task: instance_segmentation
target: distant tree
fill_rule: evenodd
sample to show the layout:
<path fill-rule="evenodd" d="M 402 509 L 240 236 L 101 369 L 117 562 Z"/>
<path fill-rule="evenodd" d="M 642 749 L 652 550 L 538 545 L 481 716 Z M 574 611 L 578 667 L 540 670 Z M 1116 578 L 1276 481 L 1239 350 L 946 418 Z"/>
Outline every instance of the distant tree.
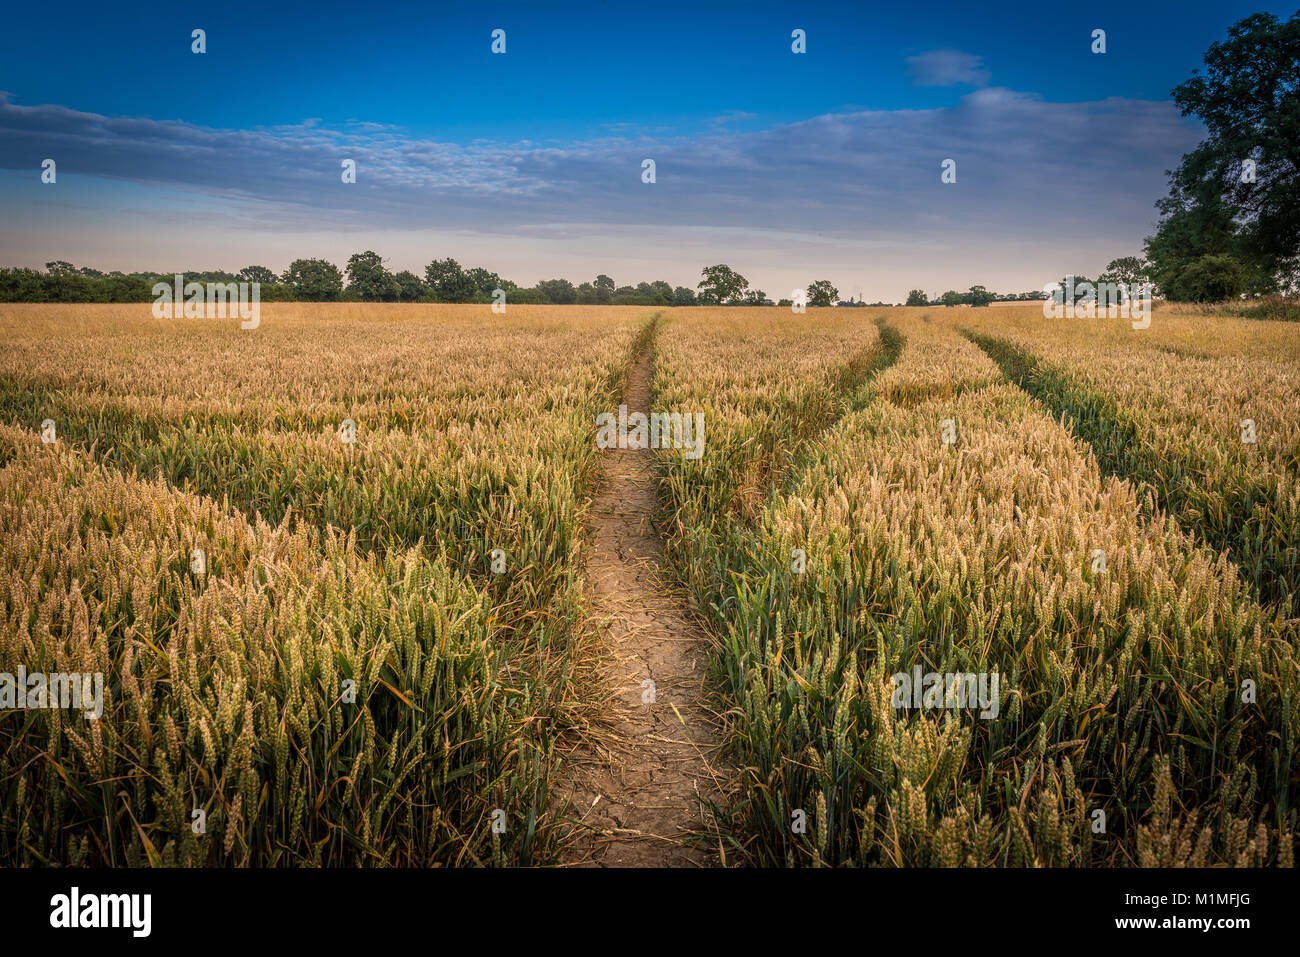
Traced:
<path fill-rule="evenodd" d="M 596 278 L 593 285 L 597 295 L 597 302 L 601 304 L 609 304 L 616 289 L 615 281 L 610 276 L 603 274 L 599 274 Z"/>
<path fill-rule="evenodd" d="M 139 275 L 124 275 L 118 271 L 105 276 L 101 284 L 105 301 L 120 303 L 150 301 L 154 298 L 152 294 L 153 278 Z M 286 288 L 272 282 L 270 289 L 283 290 Z M 287 289 L 284 294 L 278 298 L 287 298 Z"/>
<path fill-rule="evenodd" d="M 1109 263 L 1099 278 L 1099 282 L 1123 283 L 1131 287 L 1150 280 L 1150 265 L 1143 258 L 1136 256 L 1128 256 L 1114 259 Z"/>
<path fill-rule="evenodd" d="M 672 288 L 666 283 L 661 281 L 651 282 L 641 282 L 635 287 L 634 296 L 636 303 L 642 305 L 665 306 L 671 304 L 672 298 Z"/>
<path fill-rule="evenodd" d="M 354 254 L 349 258 L 346 268 L 348 279 L 347 294 L 356 300 L 373 302 L 380 301 L 387 302 L 396 301 L 400 294 L 400 288 L 393 276 L 383 264 L 382 256 L 369 250 Z"/>
<path fill-rule="evenodd" d="M 673 290 L 673 306 L 692 306 L 696 305 L 696 295 L 694 291 L 686 287 L 678 286 Z"/>
<path fill-rule="evenodd" d="M 507 294 L 508 303 L 516 304 L 546 304 L 548 301 L 538 289 L 518 287 L 512 283 L 501 287 Z"/>
<path fill-rule="evenodd" d="M 481 267 L 476 267 L 466 271 L 465 274 L 478 292 L 484 299 L 492 299 L 494 289 L 508 289 L 508 284 L 497 274 Z"/>
<path fill-rule="evenodd" d="M 0 269 L 0 302 L 45 302 L 47 298 L 43 274 L 30 268 L 19 267 L 10 269 Z"/>
<path fill-rule="evenodd" d="M 839 299 L 839 291 L 829 280 L 819 280 L 810 284 L 807 288 L 808 305 L 818 307 L 832 306 Z"/>
<path fill-rule="evenodd" d="M 96 302 L 96 284 L 94 280 L 84 275 L 75 267 L 63 261 L 56 261 L 46 264 L 47 274 L 42 278 L 45 291 L 45 299 L 54 302 Z"/>
<path fill-rule="evenodd" d="M 536 287 L 548 301 L 555 304 L 573 304 L 577 299 L 575 286 L 568 280 L 560 278 L 540 281 Z"/>
<path fill-rule="evenodd" d="M 426 301 L 431 297 L 425 282 L 409 270 L 404 270 L 395 274 L 393 278 L 398 288 L 398 301 L 405 302 L 415 302 Z"/>
<path fill-rule="evenodd" d="M 955 306 L 963 303 L 966 297 L 962 294 L 952 290 L 943 293 L 939 301 L 945 306 Z"/>
<path fill-rule="evenodd" d="M 268 267 L 255 265 L 243 267 L 237 275 L 239 281 L 269 285 L 277 282 L 277 277 Z"/>
<path fill-rule="evenodd" d="M 747 305 L 753 305 L 757 306 L 766 305 L 772 305 L 773 303 L 766 295 L 764 291 L 756 289 L 752 289 L 745 293 L 743 297 L 737 301 Z"/>
<path fill-rule="evenodd" d="M 300 259 L 292 262 L 282 277 L 284 282 L 293 287 L 296 298 L 300 301 L 336 301 L 341 297 L 343 288 L 342 274 L 339 269 L 330 262 L 320 259 Z"/>
<path fill-rule="evenodd" d="M 444 260 L 434 260 L 425 268 L 425 280 L 436 301 L 444 303 L 466 303 L 474 301 L 479 290 L 471 276 L 464 271 L 456 260 L 449 257 Z"/>
<path fill-rule="evenodd" d="M 600 302 L 596 288 L 591 282 L 583 282 L 576 287 L 576 303 L 583 305 L 594 305 Z"/>
<path fill-rule="evenodd" d="M 969 290 L 966 297 L 966 301 L 971 305 L 977 307 L 986 307 L 996 298 L 995 294 L 991 293 L 983 285 L 973 285 Z"/>
<path fill-rule="evenodd" d="M 1067 304 L 1076 305 L 1083 300 L 1096 298 L 1096 284 L 1085 276 L 1067 275 L 1059 281 L 1058 286 L 1062 300 Z"/>
<path fill-rule="evenodd" d="M 929 304 L 924 290 L 914 289 L 909 292 L 906 304 L 908 306 L 924 306 Z"/>
<path fill-rule="evenodd" d="M 745 291 L 749 285 L 748 281 L 729 266 L 720 264 L 706 267 L 702 271 L 702 280 L 697 287 L 699 291 L 698 299 L 701 304 L 712 305 L 743 300 Z"/>

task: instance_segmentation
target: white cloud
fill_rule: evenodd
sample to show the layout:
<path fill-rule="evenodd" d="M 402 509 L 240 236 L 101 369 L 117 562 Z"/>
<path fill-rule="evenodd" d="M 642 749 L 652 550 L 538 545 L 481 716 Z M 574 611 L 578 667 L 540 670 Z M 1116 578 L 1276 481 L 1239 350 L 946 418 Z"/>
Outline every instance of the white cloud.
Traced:
<path fill-rule="evenodd" d="M 695 138 L 622 135 L 574 143 L 449 143 L 406 136 L 401 130 L 358 123 L 336 130 L 317 123 L 271 129 L 221 130 L 181 122 L 95 115 L 59 106 L 23 107 L 0 94 L 0 168 L 19 171 L 1 187 L 9 221 L 0 241 L 0 263 L 37 264 L 58 257 L 114 269 L 185 265 L 246 265 L 238 260 L 325 254 L 321 247 L 291 249 L 309 237 L 331 249 L 376 248 L 401 268 L 418 268 L 438 253 L 469 262 L 493 250 L 510 252 L 483 263 L 523 282 L 529 269 L 581 278 L 616 257 L 631 281 L 659 277 L 693 285 L 703 263 L 748 258 L 750 280 L 772 293 L 798 276 L 835 269 L 842 293 L 864 286 L 868 296 L 901 297 L 911 287 L 981 282 L 994 289 L 1034 289 L 1068 268 L 1096 272 L 1110 256 L 1137 252 L 1155 217 L 1153 203 L 1165 190 L 1164 174 L 1201 136 L 1169 103 L 1114 98 L 1091 103 L 1055 103 L 1008 89 L 987 86 L 942 109 L 838 112 L 753 132 L 718 128 Z M 212 213 L 188 216 L 189 230 L 155 229 L 180 194 Z M 59 185 L 39 184 L 40 161 L 49 156 L 59 161 Z M 132 262 L 102 263 L 78 249 L 136 256 Z M 356 159 L 358 183 L 340 182 L 340 159 Z M 940 163 L 957 160 L 957 184 L 940 183 Z M 656 159 L 657 184 L 641 183 L 641 160 Z M 75 186 L 77 205 L 60 207 Z M 95 205 L 113 216 L 92 216 Z"/>

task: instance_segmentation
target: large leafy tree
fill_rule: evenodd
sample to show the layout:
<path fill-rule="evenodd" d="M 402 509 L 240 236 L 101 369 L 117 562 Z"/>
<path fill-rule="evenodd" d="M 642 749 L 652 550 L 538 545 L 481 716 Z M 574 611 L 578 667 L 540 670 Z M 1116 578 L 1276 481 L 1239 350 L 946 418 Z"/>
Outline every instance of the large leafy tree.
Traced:
<path fill-rule="evenodd" d="M 400 295 L 400 285 L 384 265 L 382 257 L 373 251 L 367 251 L 352 255 L 349 259 L 346 269 L 348 277 L 348 294 L 357 299 L 363 301 L 397 301 Z"/>
<path fill-rule="evenodd" d="M 426 300 L 428 296 L 428 289 L 424 281 L 409 270 L 404 270 L 395 274 L 393 278 L 398 288 L 398 300 L 402 302 L 416 302 Z"/>
<path fill-rule="evenodd" d="M 748 280 L 728 266 L 720 264 L 706 267 L 702 270 L 702 280 L 697 286 L 699 303 L 707 305 L 715 305 L 731 301 L 742 301 L 749 285 Z"/>
<path fill-rule="evenodd" d="M 320 259 L 299 259 L 291 263 L 283 276 L 283 281 L 293 287 L 295 296 L 300 301 L 335 301 L 339 299 L 343 290 L 342 274 L 338 268 L 328 261 Z"/>
<path fill-rule="evenodd" d="M 243 267 L 238 274 L 238 279 L 244 282 L 264 284 L 273 284 L 277 282 L 277 278 L 271 269 L 257 265 Z"/>
<path fill-rule="evenodd" d="M 1174 300 L 1200 302 L 1215 302 L 1238 297 L 1248 286 L 1251 277 L 1248 268 L 1237 259 L 1226 255 L 1205 255 L 1185 263 L 1176 271 L 1166 277 L 1165 295 Z"/>
<path fill-rule="evenodd" d="M 490 299 L 496 289 L 508 289 L 509 285 L 497 274 L 482 267 L 476 267 L 466 271 L 466 275 L 476 288 L 480 295 Z"/>
<path fill-rule="evenodd" d="M 1145 251 L 1150 264 L 1151 276 L 1163 295 L 1178 299 L 1175 278 L 1185 265 L 1207 255 L 1231 255 L 1238 249 L 1237 226 L 1230 210 L 1219 197 L 1211 196 L 1199 199 L 1176 183 L 1171 186 L 1170 194 L 1156 203 L 1163 217 L 1155 235 L 1146 239 Z"/>
<path fill-rule="evenodd" d="M 906 303 L 907 306 L 924 306 L 928 304 L 926 295 L 923 290 L 915 289 L 909 292 Z"/>
<path fill-rule="evenodd" d="M 840 291 L 828 280 L 816 280 L 807 287 L 808 305 L 819 307 L 832 306 L 838 299 Z"/>
<path fill-rule="evenodd" d="M 1150 281 L 1150 266 L 1142 257 L 1132 256 L 1126 256 L 1111 260 L 1099 278 L 1099 282 L 1123 283 L 1131 288 L 1141 283 Z"/>
<path fill-rule="evenodd" d="M 458 303 L 472 302 L 476 297 L 478 289 L 473 278 L 463 270 L 456 260 L 449 257 L 443 260 L 435 260 L 428 265 L 425 271 L 427 285 L 438 302 L 449 303 Z"/>
<path fill-rule="evenodd" d="M 572 304 L 577 301 L 577 291 L 571 281 L 561 278 L 539 281 L 537 288 L 549 302 L 563 305 Z"/>
<path fill-rule="evenodd" d="M 1274 276 L 1293 281 L 1300 258 L 1300 12 L 1284 22 L 1271 14 L 1260 12 L 1231 26 L 1226 40 L 1212 44 L 1205 55 L 1205 75 L 1198 74 L 1172 91 L 1182 115 L 1198 117 L 1206 126 L 1209 137 L 1183 159 L 1178 169 L 1170 174 L 1170 194 L 1157 205 L 1164 216 L 1156 235 L 1148 240 L 1147 251 L 1156 278 L 1166 295 L 1176 296 L 1174 277 L 1187 265 L 1206 256 L 1230 256 L 1244 263 L 1249 288 L 1268 289 Z"/>

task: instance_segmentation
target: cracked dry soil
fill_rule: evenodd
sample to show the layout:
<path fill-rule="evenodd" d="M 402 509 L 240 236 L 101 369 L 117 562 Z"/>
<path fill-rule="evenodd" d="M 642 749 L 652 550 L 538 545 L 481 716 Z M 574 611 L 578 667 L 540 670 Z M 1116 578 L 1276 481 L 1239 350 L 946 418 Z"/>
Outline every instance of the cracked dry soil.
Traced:
<path fill-rule="evenodd" d="M 703 701 L 710 640 L 687 603 L 670 584 L 653 518 L 658 509 L 653 451 L 612 449 L 602 451 L 602 472 L 588 515 L 585 580 L 589 623 L 599 630 L 598 648 L 605 659 L 602 677 L 612 695 L 596 729 L 568 756 L 570 813 L 577 833 L 564 859 L 566 865 L 615 867 L 716 866 L 726 863 L 713 826 L 712 803 L 722 806 L 729 773 L 719 754 L 720 728 Z M 649 412 L 652 349 L 648 345 L 631 365 L 622 400 L 630 412 Z M 653 702 L 649 698 L 647 681 L 653 682 Z"/>

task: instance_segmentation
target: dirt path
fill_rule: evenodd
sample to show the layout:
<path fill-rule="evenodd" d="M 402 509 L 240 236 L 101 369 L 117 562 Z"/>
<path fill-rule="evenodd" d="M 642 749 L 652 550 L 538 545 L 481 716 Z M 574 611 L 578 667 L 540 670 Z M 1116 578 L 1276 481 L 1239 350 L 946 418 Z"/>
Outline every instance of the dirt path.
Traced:
<path fill-rule="evenodd" d="M 658 509 L 653 451 L 609 449 L 602 452 L 602 475 L 588 516 L 586 594 L 592 624 L 600 630 L 598 646 L 607 659 L 603 676 L 612 695 L 594 735 L 569 756 L 571 811 L 579 830 L 565 862 L 572 866 L 714 866 L 723 863 L 716 836 L 712 836 L 710 801 L 720 803 L 728 773 L 720 762 L 718 725 L 702 701 L 710 642 L 685 602 L 670 584 L 653 518 Z M 623 400 L 630 412 L 649 412 L 651 359 L 648 346 L 631 366 Z"/>

